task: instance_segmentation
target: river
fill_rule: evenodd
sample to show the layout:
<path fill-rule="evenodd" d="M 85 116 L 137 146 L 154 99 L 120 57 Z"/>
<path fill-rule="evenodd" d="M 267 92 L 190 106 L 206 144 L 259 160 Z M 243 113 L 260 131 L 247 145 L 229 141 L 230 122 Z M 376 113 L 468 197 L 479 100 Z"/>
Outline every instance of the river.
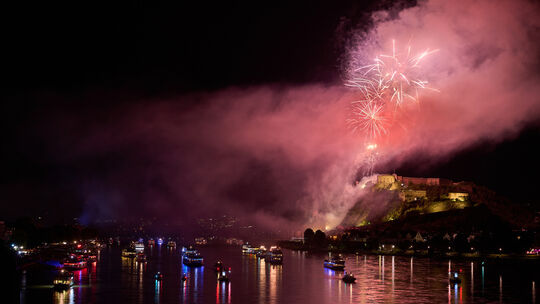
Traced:
<path fill-rule="evenodd" d="M 147 263 L 138 263 L 134 259 L 122 258 L 119 248 L 105 248 L 100 251 L 97 262 L 86 269 L 75 272 L 75 286 L 66 292 L 53 291 L 51 283 L 54 272 L 25 272 L 21 281 L 21 303 L 192 303 L 443 303 L 536 303 L 538 296 L 538 260 L 488 260 L 483 264 L 478 260 L 456 260 L 436 258 L 416 258 L 400 256 L 346 255 L 346 270 L 355 274 L 358 282 L 346 285 L 341 279 L 342 273 L 323 268 L 322 263 L 325 255 L 313 255 L 303 252 L 284 250 L 284 261 L 282 266 L 272 266 L 253 256 L 243 255 L 239 247 L 201 247 L 200 251 L 205 259 L 205 267 L 191 269 L 181 264 L 179 248 L 171 249 L 164 247 L 146 248 L 148 259 Z M 212 266 L 218 260 L 223 261 L 224 265 L 231 268 L 231 279 L 229 283 L 218 283 Z M 448 284 L 448 271 L 459 271 L 462 282 L 458 285 Z M 164 275 L 161 283 L 154 281 L 154 274 L 159 271 Z M 184 283 L 180 277 L 183 272 L 188 273 L 188 278 Z"/>

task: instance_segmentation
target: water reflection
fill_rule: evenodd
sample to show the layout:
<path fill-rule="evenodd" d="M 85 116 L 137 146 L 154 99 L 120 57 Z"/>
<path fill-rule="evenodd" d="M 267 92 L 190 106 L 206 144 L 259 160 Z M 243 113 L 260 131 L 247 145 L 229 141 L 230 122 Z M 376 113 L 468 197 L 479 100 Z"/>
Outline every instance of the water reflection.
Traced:
<path fill-rule="evenodd" d="M 535 281 L 533 281 L 532 284 L 532 303 L 536 303 L 536 296 Z"/>
<path fill-rule="evenodd" d="M 59 304 L 63 304 L 67 303 L 72 304 L 74 303 L 74 288 L 67 289 L 69 290 L 55 291 L 53 293 L 53 302 Z"/>
<path fill-rule="evenodd" d="M 231 302 L 231 283 L 229 282 L 219 282 L 218 280 L 216 287 L 216 304 L 225 303 L 230 304 Z"/>
<path fill-rule="evenodd" d="M 161 298 L 160 296 L 162 292 L 163 286 L 162 281 L 160 280 L 155 280 L 155 296 L 154 301 L 155 303 L 159 303 Z"/>
<path fill-rule="evenodd" d="M 31 275 L 22 277 L 21 303 L 107 303 L 232 303 L 232 286 L 235 286 L 234 303 L 297 303 L 301 302 L 318 303 L 438 303 L 442 302 L 457 303 L 534 303 L 537 299 L 535 284 L 538 280 L 534 268 L 517 262 L 505 268 L 501 266 L 505 261 L 480 262 L 463 260 L 416 258 L 397 256 L 346 256 L 346 269 L 357 277 L 357 284 L 346 284 L 341 280 L 342 272 L 333 271 L 322 266 L 323 255 L 308 255 L 297 252 L 284 251 L 284 266 L 273 266 L 260 259 L 249 256 L 242 256 L 238 250 L 208 248 L 203 254 L 207 262 L 220 260 L 233 269 L 230 283 L 218 282 L 212 269 L 204 276 L 205 268 L 190 268 L 182 265 L 176 252 L 163 249 L 162 256 L 152 258 L 146 263 L 139 263 L 134 260 L 120 258 L 120 251 L 102 254 L 99 263 L 92 265 L 86 270 L 75 272 L 75 287 L 64 292 L 53 292 L 52 285 L 44 279 L 48 283 L 36 283 Z M 462 284 L 449 284 L 448 274 L 458 270 Z M 163 273 L 163 281 L 155 282 L 154 275 L 158 270 Z M 183 282 L 180 276 L 187 273 L 187 279 Z"/>
<path fill-rule="evenodd" d="M 270 265 L 269 286 L 269 292 L 270 296 L 269 299 L 269 303 L 276 303 L 278 302 L 277 295 L 277 290 L 280 286 L 279 285 L 281 284 L 282 266 L 280 265 Z"/>

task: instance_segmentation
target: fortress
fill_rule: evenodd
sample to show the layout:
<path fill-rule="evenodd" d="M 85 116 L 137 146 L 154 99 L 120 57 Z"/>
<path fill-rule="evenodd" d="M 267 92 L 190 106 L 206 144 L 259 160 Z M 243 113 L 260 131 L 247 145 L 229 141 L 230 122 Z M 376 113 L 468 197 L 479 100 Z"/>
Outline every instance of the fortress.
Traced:
<path fill-rule="evenodd" d="M 442 178 L 405 177 L 403 176 L 399 176 L 395 174 L 382 174 L 377 176 L 377 181 L 375 188 L 379 190 L 384 190 L 399 191 L 399 195 L 402 200 L 407 202 L 427 199 L 427 188 L 431 186 L 444 186 L 451 188 L 458 189 L 460 192 L 447 192 L 440 195 L 441 199 L 456 201 L 468 201 L 469 197 L 469 190 L 471 187 L 460 182 L 456 183 L 451 180 Z"/>

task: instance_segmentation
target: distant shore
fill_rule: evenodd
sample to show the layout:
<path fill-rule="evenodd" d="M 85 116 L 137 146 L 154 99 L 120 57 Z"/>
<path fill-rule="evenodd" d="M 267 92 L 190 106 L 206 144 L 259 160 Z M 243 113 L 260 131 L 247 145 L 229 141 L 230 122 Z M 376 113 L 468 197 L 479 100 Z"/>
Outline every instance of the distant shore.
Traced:
<path fill-rule="evenodd" d="M 508 253 L 482 253 L 476 252 L 472 253 L 448 252 L 442 252 L 423 250 L 406 250 L 404 251 L 399 249 L 391 250 L 341 250 L 329 247 L 327 248 L 308 248 L 301 243 L 290 241 L 279 241 L 278 243 L 281 248 L 299 251 L 303 251 L 311 253 L 329 253 L 327 252 L 346 254 L 369 255 L 401 256 L 414 257 L 452 258 L 472 259 L 476 259 L 480 260 L 485 259 L 515 259 L 540 260 L 540 255 L 535 255 Z"/>

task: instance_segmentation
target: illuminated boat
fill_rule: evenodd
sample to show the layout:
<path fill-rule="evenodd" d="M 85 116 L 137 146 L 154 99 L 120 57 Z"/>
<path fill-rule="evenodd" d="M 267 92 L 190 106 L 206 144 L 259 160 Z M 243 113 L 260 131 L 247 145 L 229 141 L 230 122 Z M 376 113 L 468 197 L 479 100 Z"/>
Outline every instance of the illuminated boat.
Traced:
<path fill-rule="evenodd" d="M 265 246 L 262 246 L 262 245 L 256 250 L 255 255 L 256 253 L 256 257 L 261 258 L 265 258 L 266 254 L 267 254 L 267 250 L 266 250 Z"/>
<path fill-rule="evenodd" d="M 219 271 L 217 275 L 217 280 L 221 282 L 229 282 L 230 278 L 230 274 L 231 272 L 230 267 L 228 271 L 224 270 Z"/>
<path fill-rule="evenodd" d="M 131 258 L 132 258 L 136 257 L 137 253 L 135 250 L 131 249 L 123 249 L 122 252 L 122 257 Z"/>
<path fill-rule="evenodd" d="M 345 283 L 355 283 L 356 279 L 352 273 L 345 273 L 345 274 L 342 279 Z"/>
<path fill-rule="evenodd" d="M 259 248 L 255 247 L 252 246 L 248 244 L 244 244 L 243 246 L 242 244 L 242 253 L 245 254 L 255 254 L 256 252 Z"/>
<path fill-rule="evenodd" d="M 154 277 L 155 280 L 158 281 L 162 281 L 163 277 L 163 275 L 159 272 L 157 272 Z"/>
<path fill-rule="evenodd" d="M 148 246 L 155 246 L 155 241 L 153 239 L 149 239 L 148 242 Z"/>
<path fill-rule="evenodd" d="M 84 257 L 85 258 L 87 262 L 93 262 L 97 260 L 97 256 L 95 252 L 91 252 L 87 253 Z"/>
<path fill-rule="evenodd" d="M 57 289 L 63 290 L 65 289 L 69 289 L 74 284 L 73 277 L 73 273 L 70 272 L 63 269 L 61 270 L 60 270 L 58 275 L 54 278 L 53 283 L 54 288 Z"/>
<path fill-rule="evenodd" d="M 63 268 L 70 270 L 80 270 L 87 267 L 87 263 L 85 260 L 77 258 L 72 255 L 72 256 L 63 263 Z"/>
<path fill-rule="evenodd" d="M 268 252 L 266 256 L 266 261 L 270 263 L 271 264 L 282 264 L 283 260 L 283 254 L 281 250 L 277 247 L 276 246 L 272 246 Z"/>
<path fill-rule="evenodd" d="M 146 262 L 147 260 L 147 258 L 145 254 L 143 253 L 138 253 L 136 259 L 139 262 Z"/>
<path fill-rule="evenodd" d="M 454 272 L 453 277 L 452 275 L 449 279 L 449 283 L 454 284 L 459 284 L 461 283 L 461 279 L 459 277 L 457 272 Z"/>
<path fill-rule="evenodd" d="M 223 263 L 221 261 L 217 261 L 214 266 L 214 270 L 217 272 L 219 272 L 223 270 L 224 269 L 223 267 Z"/>
<path fill-rule="evenodd" d="M 182 257 L 182 263 L 187 266 L 194 267 L 199 267 L 203 265 L 203 258 L 199 252 L 191 247 L 189 249 L 183 248 L 184 253 Z"/>
<path fill-rule="evenodd" d="M 138 253 L 138 252 L 142 252 L 144 251 L 144 247 L 145 247 L 143 242 L 135 242 L 132 245 L 132 249 L 133 247 L 134 251 Z"/>
<path fill-rule="evenodd" d="M 343 270 L 345 267 L 345 260 L 342 259 L 341 255 L 340 255 L 337 257 L 332 258 L 329 260 L 324 260 L 324 267 L 327 268 L 334 270 Z"/>
<path fill-rule="evenodd" d="M 170 241 L 167 243 L 167 247 L 172 248 L 176 248 L 176 242 L 174 241 Z"/>

